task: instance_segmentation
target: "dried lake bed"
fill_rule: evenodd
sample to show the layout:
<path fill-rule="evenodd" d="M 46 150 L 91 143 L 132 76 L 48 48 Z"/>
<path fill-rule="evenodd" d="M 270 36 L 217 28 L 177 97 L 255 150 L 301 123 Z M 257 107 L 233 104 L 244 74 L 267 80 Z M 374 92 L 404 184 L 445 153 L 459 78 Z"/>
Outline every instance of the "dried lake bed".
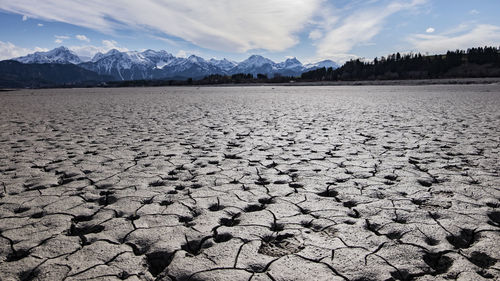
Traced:
<path fill-rule="evenodd" d="M 410 280 L 499 280 L 500 273 L 500 85 L 474 85 L 289 87 L 216 87 L 24 90 L 0 93 L 0 280 Z"/>

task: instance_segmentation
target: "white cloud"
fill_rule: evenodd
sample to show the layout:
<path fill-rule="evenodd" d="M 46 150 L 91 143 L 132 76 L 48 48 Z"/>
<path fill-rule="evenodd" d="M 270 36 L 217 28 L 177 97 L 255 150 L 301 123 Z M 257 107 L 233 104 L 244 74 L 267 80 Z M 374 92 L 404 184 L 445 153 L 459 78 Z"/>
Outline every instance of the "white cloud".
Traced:
<path fill-rule="evenodd" d="M 177 46 L 179 45 L 178 42 L 170 39 L 158 36 L 153 35 L 149 35 L 149 37 L 165 42 L 171 45 L 172 46 Z"/>
<path fill-rule="evenodd" d="M 39 51 L 46 51 L 49 49 L 45 49 L 37 47 L 33 48 L 34 49 L 24 48 L 16 46 L 10 42 L 4 42 L 0 41 L 0 60 L 2 60 L 9 59 L 26 55 L 30 53 L 36 52 Z"/>
<path fill-rule="evenodd" d="M 181 49 L 174 55 L 177 57 L 181 57 L 186 58 L 192 55 L 201 56 L 203 55 L 198 51 L 196 50 L 185 50 Z"/>
<path fill-rule="evenodd" d="M 313 40 L 316 40 L 321 38 L 322 36 L 323 38 L 323 34 L 320 30 L 316 29 L 310 32 L 308 37 Z"/>
<path fill-rule="evenodd" d="M 45 25 L 41 23 L 38 23 L 37 26 L 39 27 L 43 27 Z"/>
<path fill-rule="evenodd" d="M 186 58 L 188 56 L 186 51 L 182 50 L 179 50 L 176 54 L 175 56 L 178 57 Z"/>
<path fill-rule="evenodd" d="M 500 45 L 500 26 L 484 24 L 478 24 L 471 27 L 466 30 L 462 27 L 455 29 L 455 32 L 445 32 L 438 34 L 416 34 L 409 36 L 408 41 L 412 44 L 414 51 L 418 52 L 441 53 L 448 51 L 446 50 L 465 49 L 472 47 L 487 46 L 496 46 Z"/>
<path fill-rule="evenodd" d="M 22 20 L 23 21 L 27 21 L 28 17 L 25 15 L 23 15 Z"/>
<path fill-rule="evenodd" d="M 338 25 L 329 31 L 318 44 L 317 51 L 317 56 L 323 58 L 328 58 L 333 59 L 339 62 L 343 62 L 354 57 L 349 52 L 355 47 L 370 43 L 372 38 L 379 34 L 384 25 L 386 18 L 395 13 L 405 10 L 411 10 L 427 2 L 424 0 L 414 0 L 410 2 L 393 1 L 386 5 L 380 5 L 363 9 L 357 9 L 348 16 Z"/>
<path fill-rule="evenodd" d="M 91 40 L 84 35 L 77 35 L 74 37 L 81 41 L 91 42 L 89 41 Z"/>
<path fill-rule="evenodd" d="M 119 46 L 117 42 L 113 40 L 102 40 L 102 41 L 100 46 L 91 45 L 69 46 L 71 47 L 67 47 L 78 55 L 84 57 L 93 57 L 97 52 L 105 53 L 113 49 L 116 49 L 120 51 L 128 51 L 128 49 L 123 47 Z"/>
<path fill-rule="evenodd" d="M 123 47 L 119 47 L 117 42 L 114 40 L 102 40 L 102 44 L 104 49 L 106 49 L 106 51 L 113 49 L 116 49 L 120 51 L 127 51 L 129 50 Z"/>
<path fill-rule="evenodd" d="M 297 33 L 302 30 L 308 24 L 310 19 L 319 11 L 324 0 L 256 0 L 252 1 L 244 0 L 215 0 L 208 2 L 204 0 L 176 0 L 164 1 L 150 0 L 134 1 L 110 0 L 104 2 L 100 0 L 77 1 L 67 0 L 18 0 L 14 1 L 0 0 L 0 7 L 6 11 L 23 14 L 36 18 L 47 20 L 64 22 L 97 30 L 102 32 L 109 33 L 124 27 L 163 33 L 186 40 L 201 47 L 225 51 L 236 51 L 243 52 L 253 49 L 265 49 L 275 51 L 285 50 L 298 42 Z"/>
<path fill-rule="evenodd" d="M 477 15 L 481 13 L 477 10 L 475 9 L 474 9 L 473 9 L 468 12 L 472 15 Z"/>
<path fill-rule="evenodd" d="M 54 40 L 55 43 L 60 44 L 64 42 L 64 40 L 66 40 L 70 38 L 69 36 L 59 35 L 58 35 L 53 36 L 57 39 Z"/>
<path fill-rule="evenodd" d="M 431 33 L 435 32 L 435 29 L 431 27 L 430 27 L 426 29 L 426 33 Z"/>

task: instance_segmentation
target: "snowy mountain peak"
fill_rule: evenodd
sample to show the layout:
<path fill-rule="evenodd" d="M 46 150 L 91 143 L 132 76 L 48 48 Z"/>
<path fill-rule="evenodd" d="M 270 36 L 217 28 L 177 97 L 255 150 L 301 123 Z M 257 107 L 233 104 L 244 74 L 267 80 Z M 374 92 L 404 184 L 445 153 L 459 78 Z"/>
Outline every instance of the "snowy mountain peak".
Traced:
<path fill-rule="evenodd" d="M 147 63 L 148 61 L 148 60 L 143 54 L 136 51 L 128 51 L 130 52 L 122 53 L 123 54 L 124 54 L 126 58 L 127 59 L 134 62 L 139 63 Z"/>
<path fill-rule="evenodd" d="M 95 54 L 91 61 L 94 62 L 96 62 L 104 58 L 112 56 L 116 56 L 121 54 L 121 52 L 115 49 L 112 49 L 107 52 L 103 54 L 104 53 L 99 52 Z"/>
<path fill-rule="evenodd" d="M 116 56 L 122 54 L 121 52 L 116 49 L 112 49 L 105 53 L 104 54 L 99 52 L 94 56 L 93 61 L 96 61 L 103 58 L 111 56 Z"/>
<path fill-rule="evenodd" d="M 222 69 L 226 71 L 228 71 L 237 65 L 237 63 L 226 59 L 226 58 L 219 60 L 213 58 L 209 60 L 209 63 Z"/>
<path fill-rule="evenodd" d="M 301 62 L 294 57 L 293 58 L 289 58 L 287 59 L 283 62 L 278 64 L 278 67 L 283 68 L 291 69 L 292 68 L 302 68 L 303 66 Z"/>
<path fill-rule="evenodd" d="M 323 68 L 323 67 L 327 68 L 331 68 L 330 67 L 334 69 L 338 68 L 339 66 L 338 64 L 331 60 L 325 60 L 305 65 L 306 68 L 311 69 Z"/>
<path fill-rule="evenodd" d="M 110 50 L 105 54 L 108 55 L 112 55 L 119 54 L 120 52 L 120 51 L 116 49 L 112 49 Z"/>
<path fill-rule="evenodd" d="M 159 53 L 166 52 L 164 51 L 157 51 L 150 49 L 146 49 L 148 50 L 144 50 L 142 53 L 142 54 L 147 55 L 157 55 Z"/>
<path fill-rule="evenodd" d="M 104 55 L 104 54 L 100 52 L 97 52 L 91 60 L 92 62 L 96 62 L 105 56 Z"/>
<path fill-rule="evenodd" d="M 82 62 L 80 58 L 66 47 L 62 46 L 46 52 L 36 52 L 23 57 L 20 57 L 12 59 L 24 63 L 33 63 L 37 64 L 48 63 L 71 64 L 77 64 Z"/>
<path fill-rule="evenodd" d="M 206 63 L 206 61 L 202 58 L 195 55 L 191 55 L 186 59 L 190 62 L 195 63 Z"/>
<path fill-rule="evenodd" d="M 151 58 L 171 57 L 173 57 L 173 55 L 172 55 L 166 51 L 163 50 L 157 51 L 149 49 L 142 52 L 141 53 L 144 57 Z"/>
<path fill-rule="evenodd" d="M 249 58 L 238 64 L 238 67 L 241 68 L 256 67 L 260 67 L 266 64 L 273 66 L 276 64 L 271 60 L 259 55 L 251 55 Z"/>
<path fill-rule="evenodd" d="M 147 61 L 148 61 L 154 65 L 155 65 L 154 69 L 161 69 L 165 66 L 172 62 L 175 58 L 174 56 L 166 51 L 163 50 L 157 51 L 149 49 L 140 53 L 141 56 Z"/>
<path fill-rule="evenodd" d="M 47 53 L 56 52 L 62 52 L 69 51 L 69 49 L 68 48 L 64 46 L 60 46 L 60 47 L 55 48 Z"/>

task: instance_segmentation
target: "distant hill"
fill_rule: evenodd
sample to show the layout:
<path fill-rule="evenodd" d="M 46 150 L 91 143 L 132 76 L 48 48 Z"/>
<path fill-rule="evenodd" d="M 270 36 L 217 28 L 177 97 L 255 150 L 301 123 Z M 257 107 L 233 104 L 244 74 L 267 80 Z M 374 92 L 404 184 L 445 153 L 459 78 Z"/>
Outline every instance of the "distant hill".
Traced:
<path fill-rule="evenodd" d="M 96 73 L 82 68 L 76 65 L 70 64 L 24 64 L 17 61 L 9 60 L 4 61 L 0 61 L 0 88 L 20 88 L 31 87 L 35 88 L 44 87 L 51 87 L 65 85 L 81 85 L 87 82 L 95 86 L 99 82 L 109 81 L 114 79 L 113 77 L 100 75 Z"/>

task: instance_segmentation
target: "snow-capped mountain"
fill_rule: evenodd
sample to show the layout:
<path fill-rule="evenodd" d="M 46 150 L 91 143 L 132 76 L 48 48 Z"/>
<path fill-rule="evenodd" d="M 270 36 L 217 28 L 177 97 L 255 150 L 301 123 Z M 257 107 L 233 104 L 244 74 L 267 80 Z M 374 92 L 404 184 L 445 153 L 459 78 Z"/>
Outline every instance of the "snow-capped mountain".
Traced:
<path fill-rule="evenodd" d="M 289 58 L 285 61 L 277 64 L 279 68 L 286 68 L 288 69 L 301 68 L 303 67 L 302 63 L 294 57 L 295 58 Z"/>
<path fill-rule="evenodd" d="M 304 65 L 304 67 L 311 70 L 325 67 L 326 68 L 331 68 L 335 69 L 340 67 L 337 63 L 331 60 L 324 60 L 316 63 L 308 64 Z"/>
<path fill-rule="evenodd" d="M 263 66 L 267 64 L 274 65 L 276 64 L 271 60 L 259 55 L 251 55 L 249 58 L 237 64 L 239 65 L 236 65 L 240 68 L 263 67 L 261 66 Z"/>
<path fill-rule="evenodd" d="M 160 51 L 155 51 L 149 49 L 141 53 L 144 57 L 148 59 L 155 64 L 155 67 L 159 69 L 163 68 L 164 66 L 169 64 L 175 57 L 171 54 L 167 52 L 162 50 Z"/>
<path fill-rule="evenodd" d="M 320 62 L 316 64 L 307 65 L 303 65 L 298 59 L 294 58 L 289 58 L 283 62 L 276 63 L 271 60 L 258 55 L 251 55 L 248 59 L 243 61 L 239 63 L 233 68 L 230 71 L 231 74 L 238 73 L 250 73 L 254 75 L 261 74 L 266 74 L 269 78 L 276 75 L 289 76 L 300 76 L 304 72 L 325 66 L 330 67 L 337 68 L 338 66 L 332 61 L 326 61 Z"/>
<path fill-rule="evenodd" d="M 120 80 L 153 79 L 152 70 L 156 67 L 156 63 L 146 55 L 152 55 L 146 51 L 141 53 L 135 51 L 123 52 L 113 49 L 104 54 L 98 53 L 94 57 L 90 62 L 81 63 L 80 66 L 88 70 L 90 70 L 102 75 L 110 75 Z M 152 57 L 157 58 L 157 55 Z"/>
<path fill-rule="evenodd" d="M 235 67 L 237 64 L 237 62 L 232 61 L 228 60 L 225 58 L 221 60 L 213 59 L 213 58 L 209 60 L 209 63 L 220 68 L 225 71 L 228 71 Z"/>
<path fill-rule="evenodd" d="M 283 62 L 277 64 L 277 68 L 279 69 L 279 73 L 282 75 L 289 76 L 298 76 L 302 73 L 306 71 L 306 69 L 301 62 L 294 57 L 295 58 L 289 58 Z"/>
<path fill-rule="evenodd" d="M 300 61 L 295 58 L 290 58 L 283 62 L 276 63 L 271 60 L 261 56 L 257 55 L 251 55 L 248 59 L 241 62 L 234 67 L 230 72 L 233 73 L 250 73 L 254 75 L 261 74 L 265 74 L 271 77 L 277 74 L 281 75 L 292 76 L 298 76 L 306 70 Z"/>
<path fill-rule="evenodd" d="M 40 64 L 47 63 L 70 64 L 78 64 L 82 62 L 80 58 L 76 54 L 65 47 L 62 46 L 46 52 L 36 52 L 32 54 L 26 55 L 28 56 L 19 57 L 12 59 L 23 63 L 27 64 L 29 63 Z"/>
<path fill-rule="evenodd" d="M 277 69 L 276 64 L 271 60 L 263 57 L 259 55 L 252 55 L 247 59 L 239 63 L 234 67 L 230 71 L 231 74 L 242 73 L 248 74 L 249 72 L 255 76 L 260 73 L 260 74 L 264 74 L 268 75 L 272 74 L 277 73 Z"/>
<path fill-rule="evenodd" d="M 175 78 L 186 78 L 190 77 L 199 78 L 212 74 L 223 74 L 224 70 L 200 57 L 193 55 L 187 58 L 178 58 L 165 51 L 158 51 L 148 50 L 141 52 L 132 51 L 126 52 L 121 52 L 117 50 L 111 50 L 105 54 L 97 53 L 91 62 L 79 64 L 83 68 L 94 71 L 100 74 L 113 75 L 117 80 L 152 79 Z"/>
<path fill-rule="evenodd" d="M 187 58 L 176 58 L 170 63 L 164 66 L 160 75 L 164 77 L 189 77 L 200 78 L 212 74 L 225 74 L 224 70 L 218 66 L 213 64 L 198 56 L 192 55 Z"/>
<path fill-rule="evenodd" d="M 335 62 L 327 60 L 312 64 L 303 65 L 297 58 L 290 58 L 281 63 L 276 63 L 269 59 L 259 55 L 253 55 L 239 63 L 224 59 L 220 60 L 214 59 L 206 60 L 198 56 L 192 55 L 186 58 L 176 57 L 165 51 L 146 50 L 141 52 L 133 51 L 122 52 L 114 49 L 104 53 L 98 53 L 90 60 L 83 61 L 75 54 L 63 46 L 47 52 L 39 52 L 23 57 L 14 59 L 23 63 L 49 63 L 76 64 L 85 69 L 96 72 L 101 75 L 109 75 L 118 80 L 169 79 L 201 78 L 208 75 L 215 74 L 231 75 L 239 73 L 258 75 L 256 74 L 264 74 L 271 78 L 276 75 L 291 76 L 300 76 L 303 72 L 323 67 L 330 67 L 337 68 L 338 66 Z"/>

